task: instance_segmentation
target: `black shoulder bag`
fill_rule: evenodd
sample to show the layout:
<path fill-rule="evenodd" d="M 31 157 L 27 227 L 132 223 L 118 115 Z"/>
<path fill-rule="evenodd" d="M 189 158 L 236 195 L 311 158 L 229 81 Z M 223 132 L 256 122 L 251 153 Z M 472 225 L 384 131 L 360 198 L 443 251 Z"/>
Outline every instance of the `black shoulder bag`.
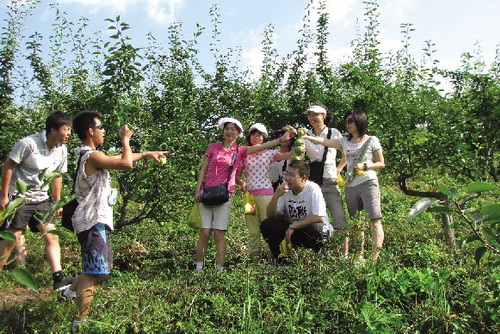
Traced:
<path fill-rule="evenodd" d="M 272 182 L 272 186 L 273 188 L 275 192 L 277 188 L 283 181 L 283 175 L 285 174 L 287 167 L 287 160 L 284 160 L 284 162 L 282 168 L 282 172 L 280 176 L 279 175 L 278 180 L 273 183 Z"/>
<path fill-rule="evenodd" d="M 72 222 L 72 218 L 76 209 L 78 205 L 78 201 L 75 197 L 74 199 L 67 203 L 63 207 L 61 221 L 62 226 L 71 231 L 75 231 L 74 230 Z M 76 178 L 77 180 L 78 173 L 80 166 L 81 161 L 83 154 L 87 151 L 81 151 L 78 161 L 75 175 L 73 179 L 72 194 L 75 194 Z"/>
<path fill-rule="evenodd" d="M 229 201 L 229 192 L 228 187 L 230 176 L 232 172 L 237 155 L 238 151 L 238 146 L 233 155 L 232 161 L 228 173 L 227 182 L 215 186 L 209 187 L 204 187 L 202 193 L 201 198 L 201 202 L 205 205 L 210 206 L 219 205 L 225 203 Z"/>
<path fill-rule="evenodd" d="M 310 173 L 309 180 L 313 181 L 319 185 L 323 185 L 324 164 L 328 151 L 328 147 L 325 146 L 322 161 L 314 161 L 310 162 Z M 330 129 L 329 127 L 328 132 L 326 139 L 330 139 L 331 137 L 331 132 L 332 134 L 331 127 Z"/>

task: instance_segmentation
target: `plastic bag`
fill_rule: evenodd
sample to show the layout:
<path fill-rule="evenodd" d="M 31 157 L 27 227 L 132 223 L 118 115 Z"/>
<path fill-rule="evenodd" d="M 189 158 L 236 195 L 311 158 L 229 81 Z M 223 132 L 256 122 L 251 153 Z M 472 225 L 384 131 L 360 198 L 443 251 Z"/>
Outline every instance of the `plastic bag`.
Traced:
<path fill-rule="evenodd" d="M 344 179 L 340 173 L 337 178 L 337 184 L 340 186 L 345 186 L 345 182 Z"/>
<path fill-rule="evenodd" d="M 291 243 L 287 243 L 286 239 L 283 239 L 281 243 L 280 244 L 280 253 L 279 257 L 287 257 L 291 256 L 292 252 L 292 245 Z"/>
<path fill-rule="evenodd" d="M 256 213 L 256 209 L 254 200 L 252 195 L 247 191 L 245 191 L 243 198 L 244 213 L 249 215 L 253 215 Z"/>
<path fill-rule="evenodd" d="M 190 227 L 194 229 L 200 229 L 201 227 L 201 219 L 199 211 L 199 204 L 196 202 L 195 202 L 189 215 L 187 219 L 188 225 Z"/>

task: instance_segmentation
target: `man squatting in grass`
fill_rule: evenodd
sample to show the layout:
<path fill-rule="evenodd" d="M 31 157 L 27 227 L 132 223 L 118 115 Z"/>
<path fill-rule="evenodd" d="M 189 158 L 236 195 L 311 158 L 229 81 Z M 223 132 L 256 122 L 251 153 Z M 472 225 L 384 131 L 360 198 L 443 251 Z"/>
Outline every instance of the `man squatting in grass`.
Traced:
<path fill-rule="evenodd" d="M 67 149 L 65 145 L 68 141 L 71 134 L 71 118 L 67 114 L 60 112 L 54 112 L 47 117 L 45 129 L 40 133 L 31 135 L 18 141 L 10 153 L 2 168 L 2 183 L 1 187 L 2 193 L 0 200 L 0 210 L 5 209 L 9 202 L 22 195 L 18 194 L 15 185 L 18 180 L 23 180 L 29 188 L 23 196 L 26 201 L 18 210 L 11 221 L 7 221 L 2 228 L 11 232 L 19 242 L 27 226 L 33 231 L 39 232 L 46 232 L 57 229 L 52 221 L 44 223 L 37 217 L 37 213 L 42 211 L 49 212 L 51 207 L 48 191 L 48 185 L 42 188 L 43 182 L 39 177 L 40 173 L 45 170 L 45 175 L 52 173 L 65 173 L 67 169 Z M 45 241 L 45 254 L 51 268 L 53 279 L 53 287 L 55 291 L 59 291 L 67 287 L 73 282 L 73 278 L 65 277 L 61 271 L 59 238 L 56 234 L 44 233 L 43 237 Z M 6 263 L 17 242 L 5 240 L 0 240 L 0 271 Z M 59 201 L 62 185 L 62 176 L 56 176 L 51 183 L 52 197 L 55 202 Z M 62 209 L 56 211 L 54 216 L 61 216 Z"/>
<path fill-rule="evenodd" d="M 79 114 L 72 123 L 76 133 L 82 141 L 82 145 L 75 150 L 77 157 L 82 156 L 76 178 L 75 192 L 78 199 L 78 205 L 72 219 L 74 230 L 81 246 L 82 266 L 82 274 L 78 276 L 73 284 L 63 292 L 63 296 L 70 300 L 76 297 L 78 313 L 73 322 L 72 332 L 77 331 L 88 313 L 92 302 L 96 284 L 106 279 L 112 268 L 112 256 L 110 248 L 109 234 L 113 229 L 113 213 L 112 206 L 115 202 L 114 193 L 110 183 L 109 169 L 126 170 L 133 168 L 133 162 L 146 157 L 152 158 L 158 162 L 165 157 L 163 152 L 156 151 L 152 152 L 132 153 L 129 142 L 133 132 L 125 125 L 120 129 L 119 134 L 122 144 L 122 156 L 108 156 L 95 149 L 104 143 L 105 135 L 105 130 L 101 122 L 99 113 L 91 111 L 86 111 Z"/>
<path fill-rule="evenodd" d="M 278 186 L 267 208 L 267 219 L 261 223 L 262 235 L 268 244 L 274 259 L 280 260 L 280 244 L 284 238 L 288 244 L 307 248 L 311 248 L 317 252 L 323 247 L 323 239 L 330 236 L 333 229 L 327 217 L 325 201 L 319 185 L 308 180 L 310 169 L 308 162 L 295 160 L 290 163 L 285 174 L 284 182 Z"/>

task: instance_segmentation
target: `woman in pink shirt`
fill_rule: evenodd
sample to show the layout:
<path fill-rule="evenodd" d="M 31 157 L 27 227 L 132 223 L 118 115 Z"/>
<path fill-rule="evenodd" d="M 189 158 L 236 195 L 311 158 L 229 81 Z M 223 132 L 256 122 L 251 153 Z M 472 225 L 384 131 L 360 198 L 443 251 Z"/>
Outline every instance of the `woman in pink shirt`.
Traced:
<path fill-rule="evenodd" d="M 246 156 L 243 161 L 243 165 L 238 170 L 236 178 L 238 184 L 253 196 L 256 208 L 254 214 L 246 214 L 245 218 L 249 234 L 249 246 L 252 263 L 256 264 L 260 261 L 261 249 L 261 238 L 260 223 L 267 218 L 266 210 L 274 192 L 270 177 L 270 168 L 272 163 L 276 161 L 286 160 L 291 158 L 291 153 L 281 153 L 276 149 L 262 151 Z M 247 132 L 249 132 L 248 141 L 253 148 L 264 144 L 268 136 L 267 128 L 262 123 L 254 123 Z M 246 182 L 239 177 L 245 169 L 246 178 Z"/>
<path fill-rule="evenodd" d="M 218 122 L 218 126 L 223 132 L 224 141 L 216 143 L 211 143 L 206 151 L 199 177 L 195 194 L 195 199 L 199 204 L 200 215 L 202 220 L 199 240 L 196 247 L 196 272 L 203 272 L 204 259 L 205 253 L 213 230 L 214 237 L 216 248 L 216 264 L 219 271 L 224 269 L 226 251 L 225 236 L 229 223 L 231 203 L 232 203 L 231 196 L 228 202 L 221 204 L 212 206 L 208 206 L 200 202 L 200 201 L 204 188 L 218 185 L 227 182 L 229 193 L 234 193 L 235 189 L 235 176 L 237 168 L 242 162 L 245 156 L 270 148 L 277 146 L 281 142 L 289 139 L 290 135 L 288 132 L 278 139 L 271 141 L 259 146 L 238 146 L 236 142 L 239 137 L 242 137 L 243 129 L 241 123 L 237 120 L 233 118 L 221 118 Z M 234 157 L 234 162 L 231 174 L 227 177 Z"/>

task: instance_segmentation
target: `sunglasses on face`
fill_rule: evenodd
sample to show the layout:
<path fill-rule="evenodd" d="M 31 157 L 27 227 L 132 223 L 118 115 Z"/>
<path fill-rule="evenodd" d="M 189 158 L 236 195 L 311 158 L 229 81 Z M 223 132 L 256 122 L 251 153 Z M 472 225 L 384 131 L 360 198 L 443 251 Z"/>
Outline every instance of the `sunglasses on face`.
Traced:
<path fill-rule="evenodd" d="M 104 130 L 104 126 L 101 124 L 97 125 L 94 126 L 95 129 Z"/>

